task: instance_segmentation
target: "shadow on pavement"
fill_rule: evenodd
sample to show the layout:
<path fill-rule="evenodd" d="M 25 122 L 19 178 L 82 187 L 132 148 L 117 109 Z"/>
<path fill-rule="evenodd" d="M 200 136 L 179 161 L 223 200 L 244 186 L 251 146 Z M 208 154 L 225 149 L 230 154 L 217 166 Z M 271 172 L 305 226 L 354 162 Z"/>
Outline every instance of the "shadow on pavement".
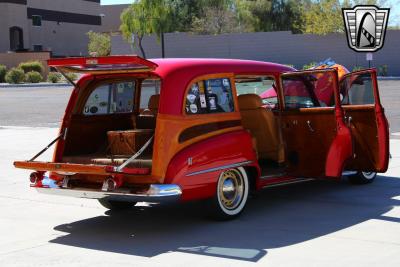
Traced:
<path fill-rule="evenodd" d="M 361 186 L 350 185 L 345 181 L 339 183 L 323 181 L 317 181 L 277 188 L 266 189 L 255 199 L 251 199 L 241 217 L 233 221 L 217 222 L 205 219 L 201 204 L 193 203 L 170 206 L 139 207 L 123 213 L 106 213 L 106 215 L 57 226 L 54 229 L 68 233 L 49 242 L 97 250 L 147 257 L 152 257 L 164 253 L 176 251 L 255 262 L 266 255 L 268 249 L 293 245 L 341 230 L 371 219 L 376 219 L 400 222 L 398 218 L 385 217 L 383 214 L 391 210 L 393 206 L 399 205 L 400 185 L 400 178 L 379 176 L 373 184 Z"/>

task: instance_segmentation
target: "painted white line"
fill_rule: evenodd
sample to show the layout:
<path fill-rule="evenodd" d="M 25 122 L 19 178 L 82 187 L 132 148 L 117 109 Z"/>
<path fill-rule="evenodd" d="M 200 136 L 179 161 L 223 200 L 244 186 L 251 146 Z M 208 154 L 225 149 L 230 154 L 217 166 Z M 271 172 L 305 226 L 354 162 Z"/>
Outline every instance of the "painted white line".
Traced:
<path fill-rule="evenodd" d="M 391 133 L 391 135 L 396 136 L 400 136 L 400 132 L 395 132 L 397 133 Z"/>

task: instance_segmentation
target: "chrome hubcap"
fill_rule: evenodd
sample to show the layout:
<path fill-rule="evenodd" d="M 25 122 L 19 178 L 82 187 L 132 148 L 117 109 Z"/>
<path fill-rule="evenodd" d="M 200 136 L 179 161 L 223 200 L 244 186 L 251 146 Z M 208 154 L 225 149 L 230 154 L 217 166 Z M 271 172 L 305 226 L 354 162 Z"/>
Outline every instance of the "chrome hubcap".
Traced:
<path fill-rule="evenodd" d="M 244 183 L 243 178 L 240 172 L 236 170 L 229 170 L 224 172 L 221 176 L 219 184 L 218 192 L 220 201 L 223 206 L 227 209 L 233 209 L 237 208 L 240 204 L 243 198 L 244 192 Z"/>
<path fill-rule="evenodd" d="M 373 179 L 376 173 L 374 172 L 362 172 L 364 177 L 367 179 Z"/>

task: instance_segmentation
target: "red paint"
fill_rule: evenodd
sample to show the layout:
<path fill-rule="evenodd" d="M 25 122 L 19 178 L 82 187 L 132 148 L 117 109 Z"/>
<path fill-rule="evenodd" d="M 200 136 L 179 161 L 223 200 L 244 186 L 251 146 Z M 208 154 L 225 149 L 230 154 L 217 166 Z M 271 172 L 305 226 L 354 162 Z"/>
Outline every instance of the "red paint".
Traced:
<path fill-rule="evenodd" d="M 186 175 L 196 172 L 242 162 L 251 161 L 245 166 L 254 166 L 258 169 L 258 165 L 255 152 L 252 147 L 251 137 L 249 133 L 245 131 L 236 131 L 207 139 L 199 142 L 188 147 L 179 152 L 171 161 L 166 176 L 165 183 L 178 184 L 183 190 L 182 200 L 191 200 L 207 198 L 215 194 L 217 180 L 223 170 L 218 170 L 211 172 L 189 176 Z M 192 158 L 192 165 L 188 165 L 188 158 Z"/>
<path fill-rule="evenodd" d="M 374 93 L 375 101 L 376 121 L 378 129 L 378 137 L 379 153 L 379 157 L 378 168 L 380 172 L 386 172 L 388 168 L 389 162 L 389 144 L 390 140 L 389 135 L 389 124 L 387 119 L 384 113 L 384 109 L 380 101 L 378 86 L 376 69 L 372 69 L 372 78 L 374 82 Z"/>
<path fill-rule="evenodd" d="M 83 70 L 88 70 L 94 67 L 99 67 L 111 69 L 116 67 L 118 65 L 122 65 L 128 68 L 133 65 L 141 65 L 150 68 L 155 68 L 158 66 L 155 63 L 137 56 L 109 56 L 105 57 L 78 57 L 55 59 L 49 59 L 47 62 L 49 67 L 55 67 L 76 66 Z"/>
<path fill-rule="evenodd" d="M 134 56 L 117 56 L 112 57 L 53 59 L 48 62 L 50 66 L 58 67 L 67 66 L 78 66 L 83 70 L 99 65 L 141 64 L 153 69 L 139 73 L 103 74 L 86 74 L 78 82 L 72 93 L 63 118 L 60 134 L 68 128 L 71 121 L 72 112 L 76 104 L 80 91 L 85 90 L 94 80 L 98 81 L 116 78 L 142 77 L 157 76 L 162 80 L 162 87 L 159 108 L 159 113 L 178 116 L 182 116 L 182 104 L 185 100 L 185 91 L 192 80 L 203 75 L 218 73 L 232 73 L 236 75 L 245 74 L 274 76 L 277 80 L 281 73 L 295 70 L 287 66 L 270 63 L 244 60 L 204 59 L 161 59 L 147 60 Z M 249 168 L 254 168 L 256 175 L 250 179 L 255 179 L 256 190 L 269 185 L 293 181 L 296 179 L 288 176 L 260 179 L 260 169 L 255 152 L 253 148 L 251 135 L 245 129 L 212 137 L 189 146 L 182 150 L 170 161 L 164 182 L 179 185 L 183 191 L 182 201 L 204 199 L 215 195 L 217 181 L 223 169 L 214 170 L 209 172 L 189 175 L 198 172 L 244 162 L 249 162 L 242 167 Z M 346 160 L 352 156 L 351 133 L 348 127 L 343 122 L 343 110 L 337 103 L 335 110 L 337 125 L 337 135 L 330 147 L 325 167 L 325 174 L 329 177 L 340 177 Z M 380 167 L 382 171 L 386 171 L 388 163 L 387 156 L 389 152 L 388 124 L 379 100 L 379 96 L 376 83 L 376 109 L 378 129 Z M 62 139 L 57 142 L 53 158 L 53 162 L 60 162 L 64 149 L 65 141 Z M 150 168 L 124 168 L 122 173 L 133 175 L 146 175 L 150 173 Z M 123 182 L 122 176 L 115 173 L 114 166 L 107 166 L 106 170 L 116 179 L 119 187 Z M 60 181 L 63 177 L 54 173 L 49 173 L 52 179 Z M 280 86 L 277 82 L 277 93 L 282 99 Z M 336 102 L 340 103 L 339 95 L 335 94 Z M 335 85 L 338 89 L 338 80 L 334 79 Z M 188 164 L 191 157 L 192 165 Z"/>
<path fill-rule="evenodd" d="M 121 172 L 117 172 L 120 173 L 132 175 L 147 175 L 151 173 L 150 170 L 150 168 L 130 168 L 126 167 L 122 169 Z M 117 173 L 116 168 L 115 166 L 106 166 L 105 169 L 106 172 L 113 173 Z"/>

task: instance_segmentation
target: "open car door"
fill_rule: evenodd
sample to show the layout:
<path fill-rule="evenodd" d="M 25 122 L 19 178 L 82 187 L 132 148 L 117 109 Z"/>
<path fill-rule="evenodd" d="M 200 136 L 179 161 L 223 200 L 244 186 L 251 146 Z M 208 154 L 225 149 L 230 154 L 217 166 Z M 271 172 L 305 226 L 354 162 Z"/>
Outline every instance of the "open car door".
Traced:
<path fill-rule="evenodd" d="M 311 70 L 299 72 L 285 73 L 281 75 L 281 117 L 282 132 L 286 148 L 286 154 L 288 166 L 288 174 L 297 177 L 341 177 L 343 167 L 345 162 L 351 155 L 351 136 L 350 131 L 343 122 L 343 112 L 340 106 L 338 87 L 337 71 L 333 69 L 324 69 L 320 70 Z"/>
<path fill-rule="evenodd" d="M 376 74 L 376 70 L 370 69 L 350 73 L 344 76 L 340 82 L 340 90 L 341 104 L 345 114 L 346 123 L 351 130 L 353 142 L 352 144 L 353 154 L 351 158 L 346 165 L 346 170 L 353 171 L 376 172 L 384 172 L 388 169 L 389 153 L 389 135 L 388 122 L 385 116 L 383 108 L 380 101 Z"/>

